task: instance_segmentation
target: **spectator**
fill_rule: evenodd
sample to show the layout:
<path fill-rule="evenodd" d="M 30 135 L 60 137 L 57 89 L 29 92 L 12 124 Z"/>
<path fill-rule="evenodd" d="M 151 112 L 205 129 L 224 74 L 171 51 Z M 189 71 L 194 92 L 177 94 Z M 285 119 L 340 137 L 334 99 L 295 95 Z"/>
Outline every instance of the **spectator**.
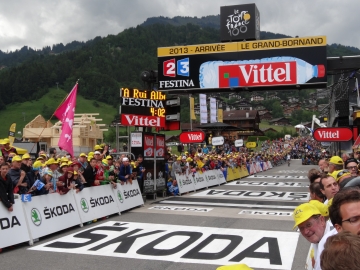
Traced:
<path fill-rule="evenodd" d="M 69 168 L 66 175 L 61 176 L 59 179 L 63 184 L 63 186 L 59 188 L 60 193 L 65 194 L 67 194 L 69 190 L 74 189 L 76 190 L 76 193 L 80 192 L 84 187 L 78 177 L 78 173 L 71 168 Z"/>
<path fill-rule="evenodd" d="M 108 161 L 109 171 L 113 171 L 114 170 L 114 166 L 113 157 L 111 155 L 107 155 L 109 156 L 106 156 L 106 160 Z"/>
<path fill-rule="evenodd" d="M 180 174 L 182 173 L 181 164 L 181 157 L 178 157 L 176 161 L 172 165 L 171 173 L 171 177 L 172 179 L 176 179 L 176 173 Z"/>
<path fill-rule="evenodd" d="M 10 177 L 8 177 L 9 166 L 7 163 L 3 163 L 1 164 L 0 165 L 0 200 L 4 206 L 8 209 L 9 212 L 12 212 L 14 203 L 13 184 Z"/>
<path fill-rule="evenodd" d="M 336 235 L 329 237 L 325 243 L 324 250 L 321 255 L 321 270 L 338 270 L 359 269 L 360 261 L 360 237 L 352 234 L 348 232 L 343 232 Z"/>
<path fill-rule="evenodd" d="M 53 158 L 56 159 L 57 157 L 56 148 L 50 148 L 49 151 L 49 158 Z"/>
<path fill-rule="evenodd" d="M 86 181 L 85 187 L 90 187 L 96 185 L 100 185 L 100 181 L 98 180 L 96 180 L 97 170 L 96 166 L 97 162 L 95 158 L 91 158 L 91 159 L 88 165 L 83 174 L 84 177 Z"/>
<path fill-rule="evenodd" d="M 344 165 L 344 163 L 342 159 L 338 156 L 335 156 L 331 157 L 331 158 L 329 162 L 329 168 L 328 172 L 331 173 L 332 173 L 337 170 L 342 170 Z"/>
<path fill-rule="evenodd" d="M 101 161 L 102 160 L 102 156 L 100 151 L 95 151 L 94 153 L 94 157 L 97 161 Z"/>
<path fill-rule="evenodd" d="M 28 191 L 30 187 L 30 183 L 25 171 L 21 170 L 21 162 L 22 160 L 20 156 L 14 156 L 12 159 L 12 163 L 11 168 L 8 173 L 8 176 L 11 180 L 13 184 L 14 189 L 14 193 L 22 194 L 26 194 Z"/>
<path fill-rule="evenodd" d="M 123 152 L 127 152 L 128 150 L 127 144 L 125 142 L 123 145 Z"/>
<path fill-rule="evenodd" d="M 13 154 L 17 155 L 17 152 L 15 148 L 10 146 L 10 140 L 7 138 L 6 138 L 1 141 L 2 146 L 1 153 L 2 151 L 2 155 L 6 162 L 8 161 L 10 153 L 15 153 Z"/>
<path fill-rule="evenodd" d="M 146 170 L 143 164 L 143 156 L 140 154 L 138 157 L 137 161 L 138 163 L 135 169 L 137 179 L 141 192 L 143 192 L 143 182 L 144 174 Z"/>
<path fill-rule="evenodd" d="M 55 192 L 57 190 L 57 186 L 61 184 L 57 182 L 59 181 L 58 180 L 61 175 L 61 174 L 58 170 L 59 164 L 60 163 L 53 158 L 50 158 L 47 162 L 47 168 L 46 168 L 41 171 L 41 175 L 43 176 L 49 171 L 51 172 L 52 178 L 53 188 Z"/>
<path fill-rule="evenodd" d="M 345 163 L 345 168 L 350 172 L 351 176 L 358 176 L 359 171 L 358 168 L 358 163 L 357 159 L 353 158 L 348 159 Z"/>
<path fill-rule="evenodd" d="M 310 199 L 313 200 L 317 200 L 322 203 L 327 199 L 321 191 L 320 184 L 319 182 L 313 182 L 315 183 L 311 183 L 309 187 L 310 193 Z"/>
<path fill-rule="evenodd" d="M 177 182 L 177 180 L 173 179 L 169 179 L 168 184 L 168 193 L 173 196 L 175 196 L 179 195 L 179 190 Z"/>
<path fill-rule="evenodd" d="M 327 199 L 325 202 L 325 205 L 331 199 L 332 199 L 339 190 L 339 186 L 333 176 L 329 175 L 323 175 L 321 178 L 319 183 L 320 183 L 321 192 L 324 194 Z"/>
<path fill-rule="evenodd" d="M 317 180 L 320 181 L 320 171 L 314 168 L 310 170 L 309 171 L 307 176 L 310 182 L 310 183 L 314 183 L 316 179 Z"/>
<path fill-rule="evenodd" d="M 338 184 L 342 183 L 345 179 L 352 177 L 353 178 L 348 170 L 344 169 L 345 170 L 335 171 L 331 174 L 335 179 L 338 183 Z"/>
<path fill-rule="evenodd" d="M 80 168 L 79 166 L 79 170 L 82 174 L 87 167 L 88 165 L 87 159 L 87 155 L 85 153 L 81 153 L 79 157 L 78 161 L 81 166 Z"/>
<path fill-rule="evenodd" d="M 122 180 L 122 184 L 129 182 L 131 184 L 132 184 L 133 176 L 131 168 L 129 161 L 130 160 L 126 157 L 125 156 L 122 160 L 122 164 L 120 167 L 118 174 L 118 178 L 121 182 Z"/>

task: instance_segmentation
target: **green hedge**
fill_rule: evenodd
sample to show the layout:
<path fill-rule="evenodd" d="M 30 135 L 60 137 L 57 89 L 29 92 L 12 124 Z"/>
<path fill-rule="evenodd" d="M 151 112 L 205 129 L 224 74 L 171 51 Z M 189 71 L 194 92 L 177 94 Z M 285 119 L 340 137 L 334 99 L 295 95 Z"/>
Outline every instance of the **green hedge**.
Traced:
<path fill-rule="evenodd" d="M 247 141 L 250 142 L 257 142 L 257 138 L 259 141 L 264 141 L 269 140 L 269 137 L 265 136 L 249 136 Z"/>

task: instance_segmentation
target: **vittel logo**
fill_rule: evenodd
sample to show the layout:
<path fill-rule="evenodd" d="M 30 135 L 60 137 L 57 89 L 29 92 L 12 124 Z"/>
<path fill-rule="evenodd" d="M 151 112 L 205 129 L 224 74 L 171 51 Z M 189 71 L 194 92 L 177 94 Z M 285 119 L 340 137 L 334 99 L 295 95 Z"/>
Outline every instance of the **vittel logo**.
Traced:
<path fill-rule="evenodd" d="M 157 138 L 157 146 L 164 146 L 165 144 L 164 143 L 164 139 L 162 138 Z"/>
<path fill-rule="evenodd" d="M 145 141 L 148 146 L 153 146 L 154 145 L 153 141 L 154 140 L 148 137 L 145 137 Z"/>
<path fill-rule="evenodd" d="M 199 134 L 200 135 L 192 134 L 188 134 L 189 141 L 190 140 L 202 140 L 203 139 L 201 135 Z"/>
<path fill-rule="evenodd" d="M 114 202 L 114 201 L 111 195 L 110 196 L 106 196 L 93 199 L 95 198 L 91 198 L 90 200 L 90 203 L 92 208 L 105 205 Z"/>

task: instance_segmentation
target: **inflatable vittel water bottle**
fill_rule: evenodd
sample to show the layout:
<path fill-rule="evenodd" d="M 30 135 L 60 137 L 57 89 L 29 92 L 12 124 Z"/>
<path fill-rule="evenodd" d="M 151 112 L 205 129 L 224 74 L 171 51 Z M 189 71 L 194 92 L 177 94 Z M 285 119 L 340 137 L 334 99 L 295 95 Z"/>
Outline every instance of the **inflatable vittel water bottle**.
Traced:
<path fill-rule="evenodd" d="M 291 57 L 273 57 L 267 58 L 253 60 L 225 61 L 211 61 L 203 63 L 200 67 L 199 73 L 200 88 L 219 88 L 257 86 L 280 85 L 285 85 L 304 84 L 312 78 L 321 78 L 325 76 L 325 69 L 324 65 L 312 65 L 299 58 Z"/>

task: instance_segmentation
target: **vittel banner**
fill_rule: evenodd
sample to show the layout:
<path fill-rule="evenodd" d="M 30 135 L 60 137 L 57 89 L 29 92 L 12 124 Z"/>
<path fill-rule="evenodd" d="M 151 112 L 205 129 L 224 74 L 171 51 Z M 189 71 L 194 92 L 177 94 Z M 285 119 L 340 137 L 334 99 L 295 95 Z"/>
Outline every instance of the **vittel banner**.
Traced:
<path fill-rule="evenodd" d="M 293 38 L 270 40 L 260 40 L 241 42 L 233 42 L 214 44 L 204 44 L 184 46 L 158 48 L 159 90 L 202 89 L 211 91 L 219 89 L 228 90 L 246 88 L 252 88 L 257 90 L 286 89 L 301 89 L 319 87 L 326 87 L 327 82 L 326 73 L 326 36 L 317 36 L 315 37 Z M 187 59 L 185 67 L 187 71 L 186 75 L 176 72 L 169 76 L 168 70 L 177 68 L 177 61 L 185 57 Z M 168 64 L 168 59 L 173 59 L 174 66 Z"/>

